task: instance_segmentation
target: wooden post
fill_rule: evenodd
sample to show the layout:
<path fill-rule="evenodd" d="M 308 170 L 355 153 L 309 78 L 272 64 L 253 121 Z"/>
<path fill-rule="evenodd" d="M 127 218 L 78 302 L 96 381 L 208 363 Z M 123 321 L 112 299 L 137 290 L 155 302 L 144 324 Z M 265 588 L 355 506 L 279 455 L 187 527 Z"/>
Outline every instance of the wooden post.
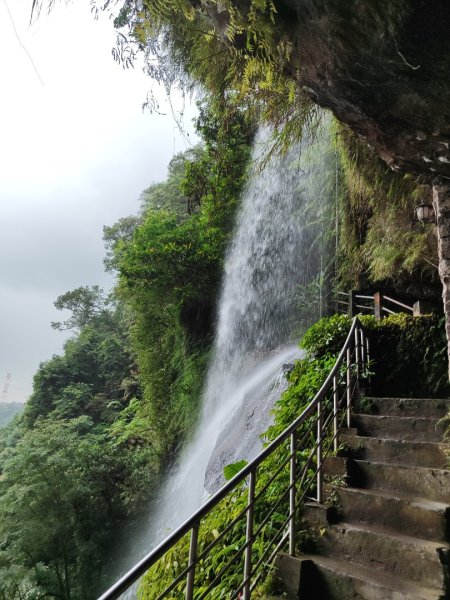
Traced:
<path fill-rule="evenodd" d="M 382 295 L 379 291 L 374 294 L 374 315 L 376 319 L 381 320 L 382 316 Z"/>
<path fill-rule="evenodd" d="M 357 312 L 356 307 L 356 300 L 355 296 L 356 292 L 355 290 L 350 290 L 348 294 L 348 305 L 349 315 L 352 319 L 353 318 Z"/>
<path fill-rule="evenodd" d="M 413 316 L 415 317 L 420 316 L 425 314 L 429 314 L 433 312 L 433 307 L 432 303 L 425 301 L 421 300 L 417 300 L 413 305 Z"/>

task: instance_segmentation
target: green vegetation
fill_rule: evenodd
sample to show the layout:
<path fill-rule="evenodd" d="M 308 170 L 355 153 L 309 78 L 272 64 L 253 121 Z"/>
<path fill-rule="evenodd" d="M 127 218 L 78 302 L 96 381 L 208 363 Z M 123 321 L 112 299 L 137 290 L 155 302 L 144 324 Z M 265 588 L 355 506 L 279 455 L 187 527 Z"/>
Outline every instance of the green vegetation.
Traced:
<path fill-rule="evenodd" d="M 213 509 L 201 522 L 199 536 L 199 554 L 215 540 L 220 540 L 200 563 L 196 572 L 196 593 L 199 597 L 211 584 L 212 588 L 206 596 L 212 599 L 228 597 L 242 582 L 243 562 L 242 554 L 222 576 L 218 576 L 235 554 L 245 543 L 245 510 L 248 500 L 248 486 L 245 481 Z M 289 503 L 286 495 L 276 511 L 272 510 L 275 503 L 279 500 L 289 484 L 289 469 L 280 467 L 283 458 L 288 454 L 288 439 L 258 468 L 256 482 L 255 529 L 258 533 L 252 546 L 253 564 L 257 564 L 269 547 L 274 549 L 279 537 L 274 544 L 273 539 L 283 525 L 289 513 Z M 274 412 L 274 423 L 263 436 L 268 443 L 276 438 L 309 403 L 335 363 L 336 355 L 331 354 L 317 359 L 310 355 L 298 362 L 289 376 L 290 386 L 276 405 Z M 145 600 L 154 600 L 187 565 L 190 537 L 185 535 L 145 576 L 140 587 L 140 599 Z M 257 598 L 273 591 L 272 570 L 266 567 L 265 574 L 255 592 Z M 230 477 L 239 472 L 245 465 L 244 460 L 225 468 Z M 297 543 L 299 549 L 310 540 L 306 531 L 298 531 Z M 309 450 L 306 446 L 304 451 L 298 454 L 299 463 L 307 458 Z M 181 596 L 185 580 L 175 590 L 175 597 Z M 220 537 L 231 522 L 241 514 L 235 525 Z M 313 471 L 307 477 L 314 482 Z M 306 422 L 303 430 L 309 428 Z M 264 493 L 258 494 L 267 486 Z"/>
<path fill-rule="evenodd" d="M 420 297 L 438 295 L 440 287 L 437 266 L 437 243 L 433 228 L 422 226 L 415 217 L 414 207 L 421 202 L 422 187 L 420 179 L 393 172 L 375 154 L 367 145 L 362 143 L 347 127 L 334 123 L 334 140 L 340 164 L 339 232 L 338 279 L 344 289 L 363 289 L 373 285 L 388 287 Z"/>
<path fill-rule="evenodd" d="M 446 376 L 446 344 L 443 319 L 431 316 L 413 319 L 402 313 L 377 322 L 373 317 L 361 317 L 371 342 L 372 359 L 377 376 L 371 381 L 371 392 L 386 384 L 398 394 L 405 395 L 419 394 L 431 389 L 438 395 L 449 392 Z M 348 316 L 336 315 L 329 318 L 323 318 L 306 332 L 301 344 L 307 357 L 297 362 L 289 377 L 289 386 L 274 409 L 274 423 L 263 437 L 268 442 L 276 438 L 302 411 L 312 399 L 329 373 L 348 334 L 351 322 Z M 196 576 L 197 585 L 196 592 L 200 595 L 214 580 L 237 550 L 245 543 L 244 519 L 240 519 L 199 564 Z M 190 536 L 186 536 L 147 573 L 141 586 L 140 597 L 144 600 L 151 600 L 157 597 L 187 565 Z M 217 539 L 229 524 L 246 507 L 248 490 L 245 482 L 224 499 L 200 524 L 199 553 Z M 283 469 L 272 481 L 268 490 L 256 503 L 255 522 L 260 524 L 288 485 L 288 469 Z M 269 542 L 288 514 L 287 499 L 261 529 L 253 549 L 253 560 L 255 565 Z M 238 559 L 208 594 L 208 598 L 223 598 L 228 596 L 242 581 L 242 561 Z M 257 478 L 256 495 L 269 481 L 281 463 L 280 456 L 276 453 L 259 466 Z M 308 532 L 299 530 L 297 543 L 300 550 L 311 543 Z M 233 476 L 246 465 L 244 460 L 227 467 L 228 475 Z M 261 581 L 260 593 L 269 591 Z M 180 595 L 184 581 L 179 588 Z M 270 579 L 270 569 L 266 572 Z"/>
<path fill-rule="evenodd" d="M 134 362 L 129 345 L 123 308 L 104 297 L 99 287 L 78 289 L 60 296 L 55 305 L 72 311 L 71 317 L 57 328 L 75 327 L 75 335 L 65 343 L 64 354 L 41 364 L 35 376 L 33 392 L 22 415 L 1 432 L 0 478 L 0 597 L 10 600 L 18 598 L 93 598 L 104 583 L 103 557 L 113 541 L 119 522 L 137 511 L 140 502 L 149 496 L 157 479 L 153 447 L 127 444 L 118 440 L 111 426 L 130 403 L 140 397 L 139 385 L 132 373 Z"/>
<path fill-rule="evenodd" d="M 202 103 L 198 123 L 203 144 L 173 158 L 166 182 L 153 184 L 142 193 L 140 212 L 104 229 L 107 269 L 117 273 L 117 286 L 109 297 L 98 286 L 77 288 L 58 297 L 55 307 L 69 311 L 69 318 L 51 326 L 73 332 L 62 353 L 41 364 L 35 376 L 33 391 L 22 415 L 0 432 L 0 599 L 49 598 L 72 600 L 94 598 L 110 581 L 110 549 L 119 544 L 124 529 L 139 522 L 141 508 L 151 499 L 165 470 L 189 436 L 195 424 L 213 332 L 214 314 L 225 254 L 248 165 L 254 126 L 246 111 L 220 99 Z M 417 272 L 425 271 L 430 287 L 434 284 L 432 243 L 428 235 L 410 220 L 411 196 L 419 183 L 386 172 L 372 155 L 361 153 L 360 144 L 341 128 L 334 132 L 334 145 L 319 136 L 304 153 L 303 167 L 316 183 L 313 195 L 324 200 L 320 208 L 304 205 L 305 220 L 312 225 L 305 239 L 310 251 L 304 262 L 304 283 L 297 292 L 298 322 L 304 327 L 312 313 L 306 306 L 314 303 L 319 318 L 333 286 L 389 284 L 406 293 Z M 376 393 L 447 395 L 444 328 L 440 316 L 415 319 L 397 315 L 379 322 L 370 317 L 361 318 L 368 329 L 376 375 L 371 382 Z M 311 400 L 334 362 L 351 324 L 345 315 L 319 321 L 302 340 L 308 356 L 297 364 L 290 377 L 290 387 L 275 409 L 275 422 L 265 436 L 272 441 Z M 142 598 L 153 598 L 186 563 L 189 540 L 183 540 L 145 576 L 141 589 Z M 200 548 L 205 548 L 246 505 L 246 489 L 244 484 L 207 517 L 201 527 Z M 243 542 L 243 524 L 240 520 L 221 540 L 202 570 L 204 587 L 211 584 L 224 565 L 228 554 Z M 280 510 L 267 520 L 254 546 L 254 557 L 257 561 L 286 515 Z M 257 504 L 256 517 L 261 523 L 269 513 L 272 500 L 279 496 L 286 473 L 281 472 Z M 235 584 L 242 571 L 239 559 L 209 597 L 220 597 Z M 276 454 L 259 469 L 257 491 L 270 480 L 278 460 Z M 228 467 L 226 476 L 231 478 L 245 463 L 241 461 Z M 381 223 L 397 232 L 388 245 Z M 299 532 L 298 545 L 305 543 L 306 534 Z M 407 245 L 418 247 L 409 258 Z M 318 154 L 326 161 L 326 178 Z M 339 195 L 333 197 L 338 179 Z"/>
<path fill-rule="evenodd" d="M 434 315 L 415 317 L 401 313 L 379 320 L 363 314 L 359 317 L 367 332 L 370 345 L 370 357 L 373 362 L 374 374 L 370 381 L 371 392 L 375 395 L 430 397 L 447 397 L 450 391 L 447 375 L 446 342 L 443 316 Z M 351 320 L 347 315 L 336 315 L 321 320 L 309 329 L 302 341 L 302 346 L 310 353 L 319 358 L 338 351 L 342 346 L 349 331 Z"/>
<path fill-rule="evenodd" d="M 240 193 L 244 182 L 254 128 L 241 111 L 236 112 L 234 120 L 223 121 L 219 107 L 202 105 L 197 127 L 205 142 L 204 146 L 184 156 L 184 173 L 180 167 L 180 156 L 172 162 L 167 184 L 156 184 L 144 192 L 141 221 L 130 239 L 122 239 L 115 242 L 116 267 L 119 273 L 117 293 L 129 308 L 133 318 L 130 330 L 131 340 L 138 364 L 144 400 L 137 406 L 126 427 L 144 439 L 150 435 L 163 462 L 167 461 L 194 425 L 212 335 L 216 300 L 221 278 L 222 263 Z M 178 193 L 173 197 L 170 192 L 178 188 Z M 186 199 L 182 210 L 181 195 Z"/>
<path fill-rule="evenodd" d="M 173 158 L 166 183 L 154 184 L 143 192 L 140 215 L 125 218 L 104 231 L 106 246 L 105 268 L 118 272 L 118 284 L 110 297 L 97 286 L 78 288 L 61 295 L 54 303 L 57 309 L 70 311 L 67 320 L 51 324 L 55 329 L 72 331 L 72 337 L 64 344 L 64 353 L 41 364 L 34 378 L 33 391 L 22 415 L 0 433 L 0 597 L 4 600 L 51 598 L 66 600 L 85 600 L 96 597 L 110 582 L 111 548 L 120 543 L 124 527 L 132 527 L 151 499 L 166 465 L 185 440 L 195 423 L 212 334 L 214 309 L 221 276 L 221 265 L 248 163 L 253 127 L 242 111 L 227 112 L 227 121 L 221 117 L 221 107 L 213 102 L 201 104 L 198 129 L 205 143 Z"/>
<path fill-rule="evenodd" d="M 72 313 L 65 321 L 51 324 L 57 329 L 74 331 L 62 354 L 41 364 L 35 376 L 33 392 L 23 414 L 0 432 L 0 600 L 38 599 L 89 600 L 107 585 L 107 550 L 114 546 L 125 526 L 139 521 L 140 509 L 152 496 L 166 468 L 190 434 L 195 423 L 213 333 L 214 315 L 225 252 L 246 174 L 256 122 L 270 122 L 274 130 L 273 147 L 285 150 L 318 120 L 313 102 L 331 106 L 343 116 L 350 105 L 362 122 L 358 105 L 375 101 L 377 113 L 410 120 L 419 131 L 421 115 L 431 112 L 410 94 L 408 107 L 391 101 L 399 90 L 383 96 L 372 92 L 389 80 L 404 86 L 410 69 L 398 47 L 415 63 L 417 49 L 398 34 L 412 10 L 404 0 L 372 2 L 276 2 L 269 0 L 206 2 L 179 0 L 113 3 L 108 0 L 102 6 L 113 10 L 119 35 L 115 58 L 128 67 L 138 51 L 144 54 L 148 74 L 169 90 L 175 86 L 186 92 L 196 85 L 203 95 L 197 127 L 203 144 L 173 158 L 166 182 L 153 184 L 142 193 L 140 214 L 123 218 L 104 230 L 107 269 L 117 273 L 117 286 L 109 298 L 97 287 L 82 287 L 59 296 L 55 305 Z M 332 146 L 325 159 L 335 177 L 323 177 L 313 149 L 305 167 L 316 175 L 315 200 L 322 210 L 314 211 L 321 235 L 312 234 L 304 262 L 305 284 L 298 290 L 299 324 L 307 324 L 313 304 L 320 318 L 332 288 L 392 288 L 403 294 L 435 297 L 438 284 L 434 235 L 414 221 L 413 208 L 420 196 L 420 180 L 391 172 L 362 141 L 344 127 L 335 125 Z M 379 322 L 370 317 L 361 318 L 368 331 L 376 373 L 371 382 L 374 393 L 448 395 L 444 328 L 440 316 L 414 319 L 401 315 Z M 275 409 L 275 421 L 264 437 L 272 441 L 308 404 L 333 365 L 351 324 L 347 316 L 319 320 L 303 338 L 306 359 L 299 361 L 290 376 L 290 385 Z M 189 540 L 185 538 L 146 575 L 140 590 L 143 599 L 152 599 L 186 566 Z M 202 522 L 199 549 L 200 553 L 246 505 L 247 489 L 243 483 Z M 203 587 L 214 582 L 230 554 L 243 544 L 244 526 L 242 519 L 224 536 L 199 571 Z M 258 472 L 257 491 L 270 482 L 268 491 L 256 504 L 256 522 L 263 522 L 288 475 L 285 469 L 271 482 L 278 458 L 275 453 Z M 255 562 L 262 556 L 268 541 L 287 516 L 280 509 L 266 520 L 253 547 Z M 238 560 L 207 598 L 224 598 L 243 572 Z M 447 115 L 448 105 L 439 90 L 439 114 Z M 419 71 L 416 85 L 436 89 Z M 238 462 L 226 469 L 232 477 L 245 463 Z M 324 250 L 331 258 L 317 264 Z M 337 186 L 332 213 L 329 201 Z M 298 546 L 304 543 L 304 533 L 299 531 Z"/>
<path fill-rule="evenodd" d="M 0 428 L 5 426 L 19 413 L 23 410 L 25 404 L 19 403 L 10 402 L 0 403 Z"/>
<path fill-rule="evenodd" d="M 289 20 L 293 11 L 286 8 L 281 12 L 272 0 L 252 0 L 244 5 L 229 1 L 219 4 L 211 2 L 209 6 L 186 0 L 179 2 L 170 0 L 162 5 L 158 1 L 141 4 L 130 2 L 124 3 L 119 10 L 114 6 L 115 25 L 120 33 L 114 58 L 127 66 L 131 64 L 136 53 L 144 51 L 148 73 L 168 89 L 177 87 L 187 91 L 193 85 L 199 84 L 217 98 L 226 96 L 234 105 L 246 107 L 253 117 L 271 122 L 283 138 L 292 131 L 299 139 L 303 124 L 311 118 L 311 103 L 292 77 L 286 75 L 286 70 L 294 49 L 291 27 L 285 27 L 279 13 Z"/>

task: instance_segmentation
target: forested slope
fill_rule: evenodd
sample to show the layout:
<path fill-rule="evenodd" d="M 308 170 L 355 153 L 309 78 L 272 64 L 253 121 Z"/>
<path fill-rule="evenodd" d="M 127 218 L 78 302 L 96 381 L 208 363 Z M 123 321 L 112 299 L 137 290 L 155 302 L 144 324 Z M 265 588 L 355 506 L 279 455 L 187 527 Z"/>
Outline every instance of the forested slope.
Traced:
<path fill-rule="evenodd" d="M 201 107 L 198 125 L 203 144 L 173 158 L 166 183 L 153 184 L 143 192 L 140 215 L 124 218 L 114 225 L 105 228 L 106 268 L 119 271 L 117 288 L 109 295 L 97 287 L 81 287 L 61 295 L 54 304 L 59 309 L 69 311 L 69 318 L 53 327 L 72 330 L 72 337 L 64 344 L 64 353 L 41 364 L 34 378 L 33 391 L 22 415 L 1 431 L 0 528 L 0 597 L 6 600 L 43 597 L 86 600 L 94 597 L 107 585 L 115 544 L 120 540 L 124 527 L 130 527 L 148 507 L 163 471 L 195 423 L 213 328 L 215 301 L 221 278 L 221 266 L 246 170 L 254 126 L 238 111 L 224 123 L 218 105 L 212 102 Z"/>

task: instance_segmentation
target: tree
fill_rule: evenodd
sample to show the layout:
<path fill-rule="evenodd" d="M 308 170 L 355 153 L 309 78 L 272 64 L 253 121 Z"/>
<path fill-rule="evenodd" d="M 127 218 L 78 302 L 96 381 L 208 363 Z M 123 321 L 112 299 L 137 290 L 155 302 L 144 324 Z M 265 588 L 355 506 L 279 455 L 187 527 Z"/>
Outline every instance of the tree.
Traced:
<path fill-rule="evenodd" d="M 55 303 L 58 308 L 72 310 L 72 316 L 62 323 L 57 324 L 59 329 L 71 328 L 75 330 L 74 336 L 65 342 L 63 355 L 54 357 L 42 363 L 34 376 L 33 385 L 33 392 L 24 410 L 24 419 L 29 427 L 40 417 L 65 418 L 74 418 L 84 415 L 89 415 L 95 423 L 110 423 L 118 411 L 126 405 L 121 387 L 122 381 L 129 377 L 134 362 L 129 345 L 127 326 L 127 318 L 121 305 L 106 298 L 102 290 L 97 286 L 90 287 L 80 287 L 59 297 Z"/>
<path fill-rule="evenodd" d="M 118 249 L 120 242 L 127 242 L 131 241 L 134 232 L 141 220 L 139 216 L 130 216 L 119 219 L 113 226 L 103 226 L 103 239 L 105 244 L 106 254 L 104 261 L 106 271 L 111 272 L 117 269 L 117 264 L 119 251 Z"/>
<path fill-rule="evenodd" d="M 182 153 L 176 154 L 171 160 L 168 167 L 168 176 L 165 182 L 153 184 L 141 193 L 141 214 L 145 216 L 148 210 L 167 210 L 176 213 L 181 220 L 184 220 L 198 208 L 199 204 L 193 204 L 191 198 L 186 195 L 182 185 L 186 174 L 187 165 L 199 160 L 204 153 L 203 147 L 198 145 Z"/>
<path fill-rule="evenodd" d="M 53 304 L 59 310 L 67 310 L 72 311 L 72 315 L 66 320 L 62 322 L 52 322 L 53 329 L 62 330 L 81 329 L 90 323 L 95 318 L 102 317 L 108 320 L 110 313 L 107 308 L 108 301 L 103 290 L 99 286 L 95 285 L 91 287 L 87 286 L 76 288 L 75 290 L 69 291 L 59 296 Z"/>
<path fill-rule="evenodd" d="M 14 448 L 6 450 L 6 459 L 3 464 L 3 474 L 0 484 L 0 533 L 2 541 L 0 560 L 9 569 L 26 567 L 37 586 L 45 590 L 47 597 L 69 600 L 93 598 L 101 583 L 103 556 L 111 542 L 111 533 L 122 510 L 120 499 L 120 487 L 124 469 L 120 458 L 104 437 L 96 435 L 88 418 L 81 417 L 70 421 L 42 421 L 24 435 Z"/>

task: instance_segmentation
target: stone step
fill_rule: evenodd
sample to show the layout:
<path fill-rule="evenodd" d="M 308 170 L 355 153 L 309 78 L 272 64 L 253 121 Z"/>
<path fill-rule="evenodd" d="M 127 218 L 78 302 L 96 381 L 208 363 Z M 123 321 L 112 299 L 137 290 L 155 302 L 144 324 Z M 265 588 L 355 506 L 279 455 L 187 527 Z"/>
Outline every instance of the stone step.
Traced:
<path fill-rule="evenodd" d="M 391 439 L 419 441 L 438 442 L 442 441 L 445 428 L 445 423 L 438 424 L 439 419 L 435 418 L 386 416 L 357 414 L 352 414 L 352 426 L 358 427 L 358 433 L 364 436 Z"/>
<path fill-rule="evenodd" d="M 392 462 L 399 464 L 436 468 L 446 468 L 449 462 L 450 450 L 450 444 L 442 444 L 434 442 L 421 442 L 406 440 L 394 440 L 374 437 L 370 437 L 347 434 L 345 430 L 341 430 L 339 437 L 339 441 L 350 449 L 350 455 L 356 458 L 385 462 Z"/>
<path fill-rule="evenodd" d="M 444 417 L 450 410 L 450 398 L 443 399 L 413 398 L 385 398 L 365 397 L 360 404 L 360 408 L 357 412 L 372 414 L 399 416 L 431 417 L 440 418 Z"/>
<path fill-rule="evenodd" d="M 428 468 L 361 460 L 353 460 L 348 463 L 349 484 L 354 487 L 387 491 L 403 497 L 424 498 L 437 502 L 450 503 L 450 470 Z"/>
<path fill-rule="evenodd" d="M 442 589 L 419 586 L 417 583 L 390 575 L 359 564 L 330 557 L 305 555 L 300 557 L 291 557 L 285 554 L 277 556 L 277 567 L 282 580 L 288 582 L 286 597 L 290 599 L 309 600 L 444 600 L 444 594 Z"/>
<path fill-rule="evenodd" d="M 445 543 L 438 543 L 392 532 L 376 525 L 370 525 L 343 523 L 329 526 L 320 540 L 319 554 L 363 564 L 373 569 L 385 572 L 397 577 L 413 581 L 421 586 L 442 589 L 444 585 L 444 570 L 441 562 L 448 564 L 449 546 Z"/>
<path fill-rule="evenodd" d="M 448 541 L 448 531 L 450 520 L 450 507 L 443 503 L 419 499 L 411 499 L 395 496 L 390 493 L 376 490 L 366 490 L 350 487 L 326 486 L 327 497 L 330 493 L 337 502 L 338 513 L 348 523 L 362 523 L 375 524 L 399 533 L 428 540 L 441 541 Z"/>
<path fill-rule="evenodd" d="M 340 482 L 344 482 L 347 478 L 349 468 L 349 464 L 353 459 L 341 456 L 327 456 L 323 462 L 323 472 L 326 479 L 333 479 L 338 478 Z"/>

